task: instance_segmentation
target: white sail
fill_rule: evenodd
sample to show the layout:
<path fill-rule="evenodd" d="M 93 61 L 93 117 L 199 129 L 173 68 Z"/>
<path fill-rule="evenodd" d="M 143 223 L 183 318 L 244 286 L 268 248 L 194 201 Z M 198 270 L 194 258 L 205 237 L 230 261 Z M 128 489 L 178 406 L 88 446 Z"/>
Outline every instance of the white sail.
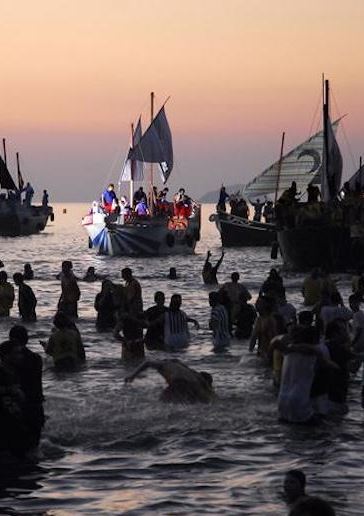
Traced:
<path fill-rule="evenodd" d="M 173 157 L 172 136 L 165 113 L 164 107 L 163 106 L 154 119 L 149 127 L 141 138 L 138 144 L 129 151 L 128 159 L 133 159 L 138 161 L 150 163 L 156 163 L 160 164 L 160 168 L 164 182 L 166 182 L 173 168 Z"/>
<path fill-rule="evenodd" d="M 343 163 L 341 153 L 335 137 L 334 131 L 329 117 L 327 117 L 327 143 L 323 150 L 323 159 L 321 179 L 321 196 L 324 202 L 328 202 L 335 199 L 340 189 Z"/>
<path fill-rule="evenodd" d="M 323 131 L 320 131 L 285 155 L 282 159 L 279 179 L 278 192 L 281 192 L 291 186 L 292 181 L 296 181 L 297 187 L 297 191 L 304 193 L 309 183 L 319 183 L 321 171 L 323 154 L 323 144 L 324 138 Z M 279 160 L 245 185 L 243 194 L 249 198 L 263 197 L 276 191 L 279 165 Z M 340 120 L 340 119 L 338 119 L 331 125 L 335 134 Z"/>
<path fill-rule="evenodd" d="M 134 159 L 130 159 L 129 155 L 133 148 L 138 145 L 142 136 L 141 118 L 139 118 L 138 123 L 133 133 L 132 141 L 128 156 L 124 164 L 124 167 L 121 176 L 121 181 L 127 182 L 130 181 L 143 181 L 144 177 L 143 172 L 143 163 L 140 161 Z"/>

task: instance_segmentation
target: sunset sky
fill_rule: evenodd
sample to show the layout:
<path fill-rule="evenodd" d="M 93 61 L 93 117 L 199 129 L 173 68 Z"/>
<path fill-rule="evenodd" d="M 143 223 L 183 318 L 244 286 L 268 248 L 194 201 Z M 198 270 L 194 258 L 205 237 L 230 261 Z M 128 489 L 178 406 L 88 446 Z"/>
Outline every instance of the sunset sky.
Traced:
<path fill-rule="evenodd" d="M 150 91 L 156 92 L 157 108 L 170 95 L 166 109 L 174 138 L 175 168 L 171 179 L 171 190 L 184 185 L 195 198 L 222 184 L 245 183 L 278 158 L 282 131 L 286 131 L 286 151 L 298 144 L 319 128 L 319 108 L 322 72 L 331 81 L 333 116 L 348 113 L 339 137 L 344 159 L 344 175 L 348 177 L 358 166 L 360 153 L 364 155 L 364 71 L 363 67 L 364 33 L 364 0 L 223 0 L 0 0 L 0 39 L 1 71 L 0 92 L 2 137 L 7 137 L 9 168 L 15 172 L 15 151 L 20 151 L 23 174 L 39 189 L 48 188 L 52 200 L 94 200 L 109 180 L 117 181 L 130 136 L 130 125 L 141 112 L 147 117 Z"/>

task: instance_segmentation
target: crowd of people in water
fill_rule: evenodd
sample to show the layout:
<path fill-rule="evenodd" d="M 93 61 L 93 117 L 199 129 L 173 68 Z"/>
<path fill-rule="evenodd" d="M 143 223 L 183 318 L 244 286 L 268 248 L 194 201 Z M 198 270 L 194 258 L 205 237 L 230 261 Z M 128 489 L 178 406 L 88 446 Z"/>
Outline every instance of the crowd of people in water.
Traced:
<path fill-rule="evenodd" d="M 174 217 L 182 219 L 188 219 L 192 214 L 195 203 L 186 193 L 185 188 L 181 188 L 174 194 L 172 202 L 168 200 L 169 190 L 167 186 L 158 192 L 158 188 L 154 186 L 148 196 L 141 185 L 134 193 L 133 199 L 129 199 L 124 195 L 117 197 L 115 190 L 114 184 L 110 183 L 102 194 L 101 203 L 95 203 L 93 210 L 101 210 L 107 214 L 122 217 L 124 221 L 130 221 L 150 218 L 151 216 L 156 217 Z"/>
<path fill-rule="evenodd" d="M 322 202 L 320 188 L 315 184 L 309 184 L 304 192 L 298 191 L 296 182 L 292 181 L 291 185 L 280 196 L 274 205 L 273 200 L 256 198 L 248 203 L 246 198 L 238 193 L 229 195 L 224 186 L 221 187 L 216 208 L 218 212 L 226 213 L 226 203 L 229 202 L 231 215 L 239 216 L 244 219 L 250 219 L 249 203 L 253 210 L 252 220 L 256 222 L 274 223 L 282 227 L 292 227 L 327 221 L 347 225 L 364 222 L 363 188 L 359 179 L 353 188 L 349 182 L 345 182 L 339 195 L 333 202 L 326 204 Z M 301 202 L 304 198 L 306 202 Z"/>
<path fill-rule="evenodd" d="M 352 292 L 346 306 L 335 281 L 327 272 L 315 268 L 304 280 L 301 288 L 304 310 L 297 312 L 296 307 L 287 301 L 283 278 L 276 269 L 271 269 L 259 292 L 256 302 L 236 271 L 231 274 L 231 281 L 218 285 L 217 273 L 225 255 L 223 251 L 215 266 L 210 262 L 212 254 L 208 251 L 202 272 L 202 281 L 213 289 L 205 296 L 210 306 L 209 324 L 213 352 L 222 353 L 229 349 L 232 339 L 245 340 L 250 352 L 255 352 L 264 365 L 271 371 L 272 385 L 276 392 L 278 417 L 284 423 L 317 424 L 324 418 L 345 414 L 348 410 L 347 396 L 351 378 L 358 374 L 364 360 L 364 312 L 360 309 L 364 298 L 364 274 L 360 271 L 352 277 Z M 153 305 L 146 309 L 143 301 L 142 286 L 129 267 L 121 270 L 122 283 L 112 281 L 104 276 L 97 274 L 94 267 L 89 267 L 81 281 L 102 283 L 94 303 L 96 314 L 95 324 L 97 332 L 108 332 L 121 342 L 121 359 L 127 363 L 138 367 L 124 381 L 130 383 L 148 368 L 156 371 L 166 380 L 166 386 L 161 395 L 163 401 L 179 403 L 212 403 L 216 395 L 211 374 L 206 371 L 197 371 L 173 356 L 173 352 L 186 350 L 191 342 L 190 324 L 199 329 L 199 322 L 182 309 L 182 295 L 173 294 L 167 305 L 163 290 L 155 292 Z M 1 443 L 15 455 L 21 458 L 39 442 L 44 421 L 42 382 L 42 358 L 28 348 L 28 333 L 25 325 L 17 324 L 10 329 L 8 340 L 0 344 L 0 383 Z M 46 354 L 53 358 L 55 371 L 78 371 L 87 360 L 81 333 L 77 328 L 78 306 L 81 296 L 80 279 L 74 275 L 72 261 L 65 260 L 57 277 L 61 284 L 61 294 L 49 339 L 41 343 Z M 35 277 L 30 263 L 24 264 L 24 270 L 13 275 L 13 285 L 0 261 L 0 318 L 9 317 L 15 301 L 15 286 L 18 290 L 18 308 L 21 321 L 28 324 L 36 322 L 37 297 L 29 284 Z M 146 350 L 160 350 L 171 354 L 170 358 L 146 360 Z M 171 268 L 167 278 L 178 279 L 176 268 Z M 360 400 L 364 409 L 364 375 Z M 295 473 L 295 480 L 301 480 Z"/>

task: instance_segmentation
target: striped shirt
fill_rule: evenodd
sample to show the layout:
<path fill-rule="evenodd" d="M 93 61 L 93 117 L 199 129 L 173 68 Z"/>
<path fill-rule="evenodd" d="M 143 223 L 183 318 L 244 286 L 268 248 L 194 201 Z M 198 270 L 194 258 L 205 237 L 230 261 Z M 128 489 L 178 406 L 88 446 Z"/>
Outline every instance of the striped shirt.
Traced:
<path fill-rule="evenodd" d="M 230 342 L 229 324 L 228 315 L 226 308 L 222 305 L 219 304 L 211 308 L 210 325 L 213 330 L 213 340 L 214 348 L 220 348 L 228 346 Z"/>
<path fill-rule="evenodd" d="M 165 340 L 165 345 L 173 349 L 179 349 L 187 346 L 189 342 L 190 337 L 187 320 L 187 316 L 185 312 L 181 310 L 174 311 L 168 310 L 165 314 L 164 334 Z"/>

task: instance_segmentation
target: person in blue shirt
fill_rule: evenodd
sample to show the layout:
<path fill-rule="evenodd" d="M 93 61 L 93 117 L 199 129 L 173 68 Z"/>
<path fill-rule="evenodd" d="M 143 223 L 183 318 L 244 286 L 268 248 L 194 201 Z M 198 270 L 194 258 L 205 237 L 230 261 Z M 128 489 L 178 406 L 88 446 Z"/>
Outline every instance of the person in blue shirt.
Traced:
<path fill-rule="evenodd" d="M 117 205 L 118 200 L 116 194 L 114 190 L 114 184 L 111 183 L 103 193 L 102 196 L 102 200 L 103 206 L 106 212 L 111 213 L 113 209 L 113 203 L 115 207 L 116 204 Z"/>

